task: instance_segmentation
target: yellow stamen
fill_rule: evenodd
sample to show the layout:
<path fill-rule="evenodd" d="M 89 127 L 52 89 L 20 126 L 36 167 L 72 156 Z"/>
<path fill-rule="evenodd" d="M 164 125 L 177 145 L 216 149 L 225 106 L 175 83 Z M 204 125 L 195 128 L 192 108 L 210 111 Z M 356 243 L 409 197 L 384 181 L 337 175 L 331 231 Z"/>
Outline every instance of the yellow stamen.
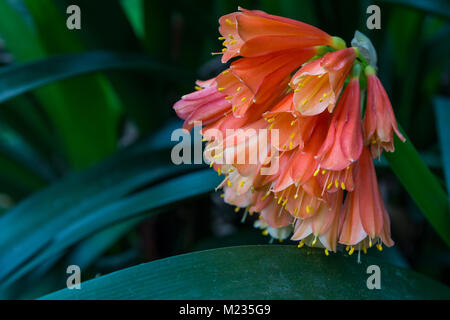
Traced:
<path fill-rule="evenodd" d="M 228 96 L 224 98 L 227 100 L 230 100 L 234 97 L 232 96 Z"/>
<path fill-rule="evenodd" d="M 381 244 L 379 242 L 376 246 L 379 251 L 382 251 L 383 249 Z"/>
<path fill-rule="evenodd" d="M 266 120 L 268 121 L 267 122 L 271 123 L 271 122 L 275 121 L 275 118 L 270 118 Z"/>
<path fill-rule="evenodd" d="M 236 91 L 240 91 L 241 89 L 241 87 L 238 87 L 236 90 Z"/>
<path fill-rule="evenodd" d="M 226 52 L 227 50 L 227 48 L 223 48 L 222 51 L 222 52 Z"/>
<path fill-rule="evenodd" d="M 235 105 L 232 107 L 232 111 L 235 112 L 237 108 L 237 105 Z"/>
<path fill-rule="evenodd" d="M 246 100 L 246 97 L 243 97 L 241 100 L 242 102 Z"/>
<path fill-rule="evenodd" d="M 292 126 L 295 124 L 296 120 L 294 120 L 289 124 Z"/>
<path fill-rule="evenodd" d="M 317 176 L 318 172 L 319 174 L 320 168 L 316 168 L 318 169 L 314 172 L 314 176 Z"/>
<path fill-rule="evenodd" d="M 303 240 L 301 240 L 298 245 L 298 248 L 302 248 L 304 245 L 304 244 Z"/>
<path fill-rule="evenodd" d="M 325 92 L 323 95 L 324 98 L 328 96 L 327 95 Z"/>
<path fill-rule="evenodd" d="M 350 247 L 348 244 L 345 248 L 346 251 L 349 251 Z"/>
<path fill-rule="evenodd" d="M 292 150 L 293 148 L 293 142 L 291 141 L 289 145 L 289 149 Z"/>
<path fill-rule="evenodd" d="M 226 39 L 224 38 L 226 37 L 220 37 L 217 39 L 222 40 Z"/>
<path fill-rule="evenodd" d="M 236 40 L 232 40 L 230 43 L 230 45 L 233 45 L 238 42 Z"/>
<path fill-rule="evenodd" d="M 224 198 L 225 194 L 223 193 L 219 196 L 222 198 Z"/>
<path fill-rule="evenodd" d="M 310 207 L 308 204 L 306 207 L 306 211 L 309 215 L 310 211 Z"/>
<path fill-rule="evenodd" d="M 344 182 L 341 182 L 341 186 L 342 190 L 346 190 L 346 188 Z"/>
<path fill-rule="evenodd" d="M 234 211 L 237 213 L 240 209 L 240 207 L 235 207 Z"/>
<path fill-rule="evenodd" d="M 348 255 L 352 255 L 355 249 L 354 248 L 353 246 L 348 253 L 350 254 Z"/>
<path fill-rule="evenodd" d="M 221 91 L 222 91 L 226 88 L 221 87 L 216 90 Z"/>
<path fill-rule="evenodd" d="M 322 174 L 323 176 L 326 172 L 326 170 L 322 170 Z"/>
<path fill-rule="evenodd" d="M 287 198 L 283 201 L 282 205 L 283 207 L 287 204 L 288 200 L 288 198 Z"/>
<path fill-rule="evenodd" d="M 282 197 L 280 197 L 278 201 L 278 204 L 280 204 L 282 200 Z"/>
<path fill-rule="evenodd" d="M 228 187 L 232 186 L 231 185 L 231 183 L 229 179 L 228 178 L 227 183 Z"/>
<path fill-rule="evenodd" d="M 245 181 L 241 181 L 240 186 L 241 187 L 243 187 L 245 183 Z"/>
<path fill-rule="evenodd" d="M 339 183 L 337 179 L 336 178 L 335 183 L 336 188 L 340 187 L 339 186 Z"/>
<path fill-rule="evenodd" d="M 201 90 L 203 89 L 203 88 L 199 86 L 195 86 L 195 90 L 198 90 L 196 91 Z"/>
<path fill-rule="evenodd" d="M 262 231 L 262 235 L 267 236 L 269 233 L 267 229 L 266 229 Z"/>
<path fill-rule="evenodd" d="M 327 249 L 324 250 L 326 256 L 329 256 L 329 253 Z"/>
<path fill-rule="evenodd" d="M 293 91 L 295 92 L 299 92 L 301 90 L 298 88 Z"/>
<path fill-rule="evenodd" d="M 311 244 L 311 246 L 314 246 L 316 244 L 317 240 L 317 236 L 315 236 Z"/>
<path fill-rule="evenodd" d="M 221 174 L 221 168 L 218 168 L 218 172 L 217 170 L 219 177 Z"/>
<path fill-rule="evenodd" d="M 233 25 L 233 22 L 231 20 L 227 19 L 225 20 L 229 25 Z"/>
<path fill-rule="evenodd" d="M 331 189 L 333 183 L 331 182 L 330 182 L 327 187 L 327 190 Z"/>

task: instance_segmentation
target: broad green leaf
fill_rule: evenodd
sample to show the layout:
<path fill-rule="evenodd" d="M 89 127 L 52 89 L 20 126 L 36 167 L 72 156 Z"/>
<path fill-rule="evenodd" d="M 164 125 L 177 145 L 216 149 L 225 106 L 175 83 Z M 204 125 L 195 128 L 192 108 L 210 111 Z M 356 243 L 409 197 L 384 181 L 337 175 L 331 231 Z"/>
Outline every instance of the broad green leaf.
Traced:
<path fill-rule="evenodd" d="M 300 250 L 293 246 L 275 245 L 262 245 L 260 246 L 244 246 L 209 250 L 180 255 L 140 265 L 126 269 L 82 283 L 81 290 L 70 290 L 66 289 L 44 296 L 43 299 L 450 299 L 450 289 L 415 272 L 390 265 L 371 257 L 363 256 L 361 265 L 357 263 L 355 255 L 350 256 L 339 253 L 326 257 L 321 250 L 308 248 Z M 369 290 L 367 286 L 368 277 L 367 268 L 371 265 L 379 266 L 381 273 L 381 290 Z"/>
<path fill-rule="evenodd" d="M 444 170 L 446 178 L 447 190 L 448 192 L 450 189 L 450 130 L 449 126 L 450 122 L 450 99 L 443 97 L 436 98 L 434 103 L 438 134 L 440 142 Z"/>
<path fill-rule="evenodd" d="M 0 278 L 16 268 L 49 244 L 55 234 L 74 221 L 81 218 L 85 215 L 119 199 L 139 187 L 188 169 L 184 166 L 175 166 L 171 164 L 168 150 L 156 151 L 146 143 L 137 147 L 125 150 L 89 170 L 78 174 L 74 174 L 35 194 L 15 207 L 0 218 L 0 260 L 5 262 L 0 263 Z"/>
<path fill-rule="evenodd" d="M 47 245 L 45 248 L 28 262 L 10 274 L 2 272 L 3 270 L 12 271 L 11 265 L 0 270 L 0 278 L 2 282 L 2 286 L 7 286 L 17 280 L 32 270 L 77 242 L 115 223 L 134 218 L 143 213 L 149 212 L 148 215 L 152 215 L 164 210 L 169 206 L 174 205 L 178 202 L 210 192 L 220 183 L 220 177 L 212 170 L 204 170 L 174 178 L 158 184 L 143 191 L 111 203 L 105 206 L 74 217 L 65 217 L 66 226 L 61 226 L 58 230 L 52 229 Z M 0 263 L 4 263 L 4 258 L 8 261 L 9 256 L 15 257 L 15 249 L 0 257 Z M 9 276 L 2 280 L 4 274 Z M 47 226 L 53 224 L 47 222 Z M 32 244 L 27 243 L 28 247 Z"/>
<path fill-rule="evenodd" d="M 433 174 L 426 166 L 409 138 L 402 132 L 407 140 L 405 143 L 401 142 L 396 135 L 394 136 L 395 152 L 391 153 L 385 152 L 384 156 L 388 161 L 390 166 L 414 201 L 443 240 L 450 246 L 450 224 L 449 203 L 448 196 L 443 189 Z"/>
<path fill-rule="evenodd" d="M 0 103 L 29 91 L 57 81 L 94 72 L 122 69 L 127 69 L 142 70 L 156 75 L 160 77 L 170 77 L 176 74 L 181 77 L 189 77 L 188 73 L 181 71 L 177 68 L 167 66 L 145 55 L 133 53 L 107 52 L 100 51 L 96 52 L 88 52 L 76 54 L 61 55 L 42 60 L 0 68 Z"/>

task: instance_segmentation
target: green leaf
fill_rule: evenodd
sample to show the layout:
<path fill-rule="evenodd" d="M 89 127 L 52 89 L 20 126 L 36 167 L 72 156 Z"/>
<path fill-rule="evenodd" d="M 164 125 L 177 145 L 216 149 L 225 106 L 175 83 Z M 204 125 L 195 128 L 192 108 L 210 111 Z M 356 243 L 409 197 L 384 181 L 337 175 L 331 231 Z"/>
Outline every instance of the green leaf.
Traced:
<path fill-rule="evenodd" d="M 235 247 L 202 251 L 172 257 L 132 267 L 82 283 L 81 290 L 70 290 L 66 289 L 44 296 L 43 299 L 450 299 L 450 289 L 419 274 L 412 271 L 392 266 L 374 258 L 363 256 L 361 265 L 356 262 L 357 258 L 339 253 L 326 257 L 321 250 L 308 248 L 300 250 L 292 246 L 277 245 Z M 367 286 L 368 273 L 366 268 L 370 265 L 378 265 L 381 270 L 381 290 L 369 290 Z"/>
<path fill-rule="evenodd" d="M 434 102 L 435 112 L 438 132 L 441 148 L 442 157 L 444 166 L 444 170 L 446 178 L 447 190 L 450 190 L 450 130 L 449 126 L 450 122 L 450 99 L 445 97 L 437 97 Z"/>
<path fill-rule="evenodd" d="M 129 197 L 113 202 L 106 206 L 73 217 L 64 216 L 66 224 L 56 229 L 52 228 L 49 232 L 48 242 L 46 247 L 22 267 L 15 270 L 13 274 L 9 274 L 12 270 L 10 263 L 0 270 L 0 277 L 3 286 L 7 286 L 20 278 L 52 257 L 62 252 L 70 246 L 87 237 L 115 223 L 134 218 L 140 214 L 151 211 L 148 215 L 153 215 L 180 201 L 204 194 L 213 190 L 220 182 L 220 177 L 211 169 L 184 175 L 164 182 Z M 0 257 L 0 263 L 5 264 L 5 261 L 10 261 L 15 258 L 18 250 L 17 246 Z M 19 244 L 33 247 L 28 238 Z M 46 227 L 53 224 L 47 221 Z M 39 241 L 39 236 L 34 239 Z M 61 221 L 60 217 L 55 219 Z M 2 279 L 5 274 L 6 278 Z"/>
<path fill-rule="evenodd" d="M 447 195 L 433 174 L 424 163 L 414 146 L 404 132 L 402 131 L 407 140 L 405 143 L 401 142 L 395 134 L 394 136 L 395 152 L 391 153 L 385 152 L 384 155 L 390 166 L 414 201 L 446 244 L 450 246 L 450 226 L 449 203 Z"/>
<path fill-rule="evenodd" d="M 0 69 L 0 103 L 26 92 L 57 81 L 89 73 L 109 70 L 126 69 L 143 70 L 161 77 L 170 77 L 176 74 L 181 77 L 188 75 L 177 68 L 164 65 L 146 55 L 130 53 L 110 52 L 99 51 L 76 54 L 61 55 L 38 61 L 4 67 Z"/>

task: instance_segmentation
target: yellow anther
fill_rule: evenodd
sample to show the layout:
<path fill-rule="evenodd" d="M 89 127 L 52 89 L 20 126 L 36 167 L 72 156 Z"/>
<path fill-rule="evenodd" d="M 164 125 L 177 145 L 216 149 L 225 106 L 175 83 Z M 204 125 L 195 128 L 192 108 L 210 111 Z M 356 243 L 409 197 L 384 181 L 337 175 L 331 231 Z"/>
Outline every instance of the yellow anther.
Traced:
<path fill-rule="evenodd" d="M 294 197 L 294 199 L 297 199 L 298 198 L 298 194 L 295 194 Z"/>
<path fill-rule="evenodd" d="M 319 102 L 323 102 L 323 98 L 321 98 L 320 97 Z"/>
<path fill-rule="evenodd" d="M 227 183 L 228 187 L 232 186 L 231 185 L 231 183 L 229 179 L 228 178 Z"/>
<path fill-rule="evenodd" d="M 335 183 L 336 188 L 340 187 L 339 186 L 339 183 L 337 179 L 336 178 Z"/>
<path fill-rule="evenodd" d="M 216 90 L 221 91 L 222 91 L 226 88 L 221 87 Z"/>
<path fill-rule="evenodd" d="M 282 197 L 280 197 L 278 201 L 278 204 L 280 204 L 282 200 Z"/>
<path fill-rule="evenodd" d="M 236 40 L 232 40 L 230 43 L 230 45 L 233 45 L 238 42 Z"/>
<path fill-rule="evenodd" d="M 288 198 L 287 198 L 283 201 L 282 205 L 283 207 L 287 204 L 288 200 Z"/>
<path fill-rule="evenodd" d="M 237 213 L 240 209 L 240 207 L 235 207 L 234 211 Z"/>
<path fill-rule="evenodd" d="M 308 99 L 304 99 L 302 103 L 302 107 L 303 106 L 307 103 Z"/>
<path fill-rule="evenodd" d="M 311 244 L 311 246 L 314 246 L 316 244 L 317 240 L 317 236 L 315 236 Z"/>
<path fill-rule="evenodd" d="M 229 70 L 226 70 L 221 73 L 223 74 L 228 74 L 229 72 Z"/>
<path fill-rule="evenodd" d="M 330 182 L 327 187 L 327 190 L 331 189 L 333 183 L 331 182 Z"/>
<path fill-rule="evenodd" d="M 269 233 L 267 229 L 266 229 L 262 231 L 262 235 L 267 236 Z"/>
<path fill-rule="evenodd" d="M 225 194 L 223 193 L 219 196 L 222 198 L 226 197 L 225 196 Z"/>
<path fill-rule="evenodd" d="M 270 118 L 266 120 L 268 121 L 266 122 L 269 122 L 270 123 L 275 121 L 275 118 Z"/>
<path fill-rule="evenodd" d="M 290 125 L 293 126 L 295 124 L 296 120 L 292 120 L 294 121 L 291 121 Z"/>
<path fill-rule="evenodd" d="M 329 253 L 327 249 L 324 250 L 326 256 L 329 256 Z"/>
<path fill-rule="evenodd" d="M 224 41 L 223 44 L 224 46 L 228 44 L 229 42 L 228 41 Z"/>
<path fill-rule="evenodd" d="M 245 183 L 245 181 L 241 181 L 240 186 L 241 187 L 243 187 Z"/>
<path fill-rule="evenodd" d="M 376 246 L 379 251 L 382 251 L 383 249 L 381 244 L 379 242 Z"/>
<path fill-rule="evenodd" d="M 270 195 L 270 191 L 269 191 L 262 197 L 261 198 L 262 202 L 263 201 Z"/>
<path fill-rule="evenodd" d="M 252 186 L 250 189 L 253 194 L 255 191 L 254 187 Z"/>
<path fill-rule="evenodd" d="M 370 237 L 369 238 L 369 248 L 373 247 L 372 246 L 372 241 Z"/>
<path fill-rule="evenodd" d="M 346 170 L 349 170 L 351 168 L 348 166 L 347 165 Z"/>
<path fill-rule="evenodd" d="M 298 88 L 293 91 L 295 92 L 299 92 L 300 90 L 300 88 Z"/>
<path fill-rule="evenodd" d="M 246 100 L 246 97 L 243 97 L 241 100 L 242 102 Z"/>
<path fill-rule="evenodd" d="M 322 170 L 321 174 L 322 173 L 323 176 L 326 172 L 326 170 Z"/>
<path fill-rule="evenodd" d="M 306 207 L 306 212 L 309 214 L 311 210 L 310 211 L 310 207 L 308 204 Z"/>
<path fill-rule="evenodd" d="M 341 182 L 341 186 L 342 190 L 346 190 L 346 188 L 344 182 Z"/>
<path fill-rule="evenodd" d="M 236 91 L 240 91 L 242 87 L 238 87 L 236 90 Z"/>
<path fill-rule="evenodd" d="M 300 248 L 304 246 L 304 244 L 303 240 L 301 240 L 298 245 L 298 248 Z"/>
<path fill-rule="evenodd" d="M 232 111 L 235 112 L 237 108 L 237 105 L 235 105 L 232 107 Z"/>
<path fill-rule="evenodd" d="M 319 174 L 320 168 L 317 168 L 315 172 L 314 171 L 314 176 L 317 176 L 318 172 Z"/>
<path fill-rule="evenodd" d="M 229 25 L 233 25 L 233 22 L 231 20 L 227 19 L 225 20 Z"/>
<path fill-rule="evenodd" d="M 195 86 L 195 90 L 198 90 L 196 91 L 201 90 L 203 89 L 203 88 L 199 86 Z"/>
<path fill-rule="evenodd" d="M 348 253 L 350 254 L 348 255 L 352 255 L 355 249 L 354 248 L 353 246 L 349 251 Z"/>
<path fill-rule="evenodd" d="M 323 95 L 324 98 L 328 96 L 327 95 L 325 92 Z"/>
<path fill-rule="evenodd" d="M 231 39 L 235 39 L 234 38 L 232 34 L 230 34 L 227 36 Z"/>
<path fill-rule="evenodd" d="M 349 251 L 350 247 L 348 244 L 345 248 L 346 251 Z"/>
<path fill-rule="evenodd" d="M 269 127 L 268 129 L 270 130 L 273 129 L 274 123 L 272 123 Z"/>
<path fill-rule="evenodd" d="M 214 163 L 214 161 L 210 163 L 210 168 L 213 167 Z"/>
<path fill-rule="evenodd" d="M 222 51 L 222 52 L 226 52 L 227 50 L 227 48 L 223 48 Z"/>
<path fill-rule="evenodd" d="M 224 38 L 226 37 L 220 37 L 217 39 L 222 40 L 226 39 Z"/>
<path fill-rule="evenodd" d="M 318 77 L 319 79 L 323 77 L 324 74 L 320 74 Z"/>
<path fill-rule="evenodd" d="M 290 141 L 289 148 L 291 151 L 293 148 L 293 143 L 294 142 Z"/>
<path fill-rule="evenodd" d="M 296 215 L 298 211 L 298 208 L 295 208 L 294 211 L 294 215 Z"/>
<path fill-rule="evenodd" d="M 363 247 L 363 253 L 366 254 L 367 254 L 367 250 L 366 247 Z"/>
<path fill-rule="evenodd" d="M 227 171 L 230 173 L 234 171 L 234 170 L 235 169 L 231 168 Z"/>
<path fill-rule="evenodd" d="M 217 170 L 219 177 L 221 174 L 221 168 L 218 168 L 218 172 Z"/>
<path fill-rule="evenodd" d="M 230 100 L 233 99 L 233 96 L 229 96 L 225 97 L 226 100 Z"/>

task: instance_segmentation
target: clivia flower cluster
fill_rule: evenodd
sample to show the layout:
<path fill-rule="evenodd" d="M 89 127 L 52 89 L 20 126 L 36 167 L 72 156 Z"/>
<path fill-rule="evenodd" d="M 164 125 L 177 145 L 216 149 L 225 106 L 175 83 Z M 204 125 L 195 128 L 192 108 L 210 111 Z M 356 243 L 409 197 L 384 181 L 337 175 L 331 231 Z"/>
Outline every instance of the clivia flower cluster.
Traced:
<path fill-rule="evenodd" d="M 372 159 L 380 156 L 382 151 L 394 152 L 393 137 L 394 131 L 401 140 L 406 140 L 399 131 L 389 98 L 376 74 L 376 67 L 359 46 L 347 47 L 344 41 L 308 24 L 262 12 L 239 8 L 239 11 L 221 17 L 219 30 L 223 41 L 222 63 L 232 61 L 227 69 L 214 78 L 206 81 L 197 81 L 196 91 L 185 96 L 173 106 L 177 115 L 185 120 L 184 128 L 191 131 L 195 121 L 201 121 L 204 126 L 203 130 L 214 129 L 225 133 L 227 129 L 259 129 L 278 130 L 279 141 L 268 148 L 257 164 L 238 163 L 235 156 L 227 163 L 216 163 L 218 144 L 223 147 L 220 152 L 257 152 L 259 136 L 218 141 L 204 133 L 204 138 L 207 142 L 205 153 L 214 169 L 225 177 L 220 187 L 224 189 L 224 200 L 238 209 L 245 208 L 246 212 L 260 214 L 255 225 L 274 238 L 282 240 L 288 237 L 299 242 L 299 247 L 306 245 L 324 248 L 326 256 L 331 251 L 336 252 L 338 244 L 343 244 L 350 255 L 356 250 L 366 252 L 367 248 L 374 246 L 381 250 L 383 245 L 392 246 L 389 217 L 380 192 Z M 279 157 L 279 169 L 268 176 L 260 173 L 274 156 Z M 366 100 L 361 102 L 361 91 L 366 91 Z"/>

